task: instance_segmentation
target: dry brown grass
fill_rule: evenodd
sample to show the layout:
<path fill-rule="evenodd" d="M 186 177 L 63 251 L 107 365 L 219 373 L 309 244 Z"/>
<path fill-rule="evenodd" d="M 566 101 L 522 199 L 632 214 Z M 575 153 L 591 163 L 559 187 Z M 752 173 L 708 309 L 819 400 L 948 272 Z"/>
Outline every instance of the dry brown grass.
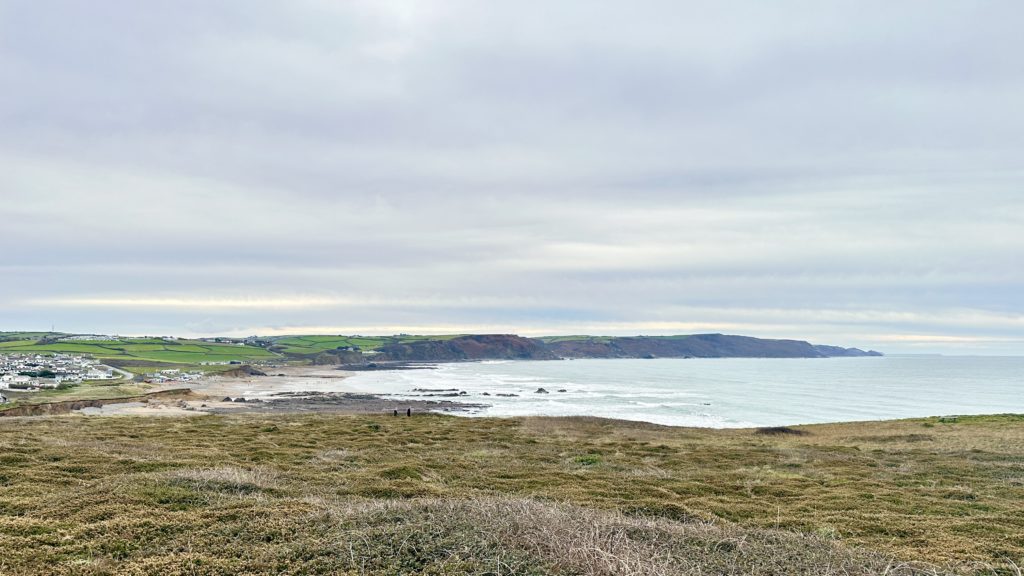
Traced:
<path fill-rule="evenodd" d="M 313 515 L 310 522 L 323 522 L 322 513 L 328 516 L 326 522 L 340 526 L 384 526 L 374 541 L 360 543 L 368 549 L 355 552 L 356 557 L 375 557 L 374 548 L 401 538 L 404 546 L 422 547 L 417 539 L 425 537 L 390 525 L 390 520 L 397 517 L 414 524 L 418 532 L 428 526 L 426 538 L 459 536 L 448 550 L 447 568 L 482 558 L 473 547 L 484 545 L 494 573 L 521 574 L 542 566 L 545 573 L 594 575 L 676 576 L 704 574 L 802 574 L 827 575 L 870 574 L 937 574 L 934 568 L 897 564 L 879 555 L 849 550 L 821 537 L 766 530 L 748 530 L 722 523 L 706 522 L 686 523 L 655 518 L 641 518 L 569 505 L 525 499 L 483 497 L 474 500 L 434 499 L 403 501 L 318 501 L 323 511 Z"/>
<path fill-rule="evenodd" d="M 964 418 L 955 423 L 921 420 L 798 427 L 808 434 L 761 435 L 749 430 L 682 429 L 596 419 L 468 419 L 434 416 L 410 418 L 316 415 L 248 416 L 175 419 L 54 417 L 0 421 L 0 574 L 311 574 L 552 574 L 847 574 L 956 572 L 1014 574 L 1024 555 L 1024 418 L 1015 416 Z"/>
<path fill-rule="evenodd" d="M 166 475 L 176 484 L 184 486 L 197 491 L 212 491 L 230 494 L 242 494 L 257 493 L 274 489 L 277 484 L 277 472 L 272 468 L 260 466 L 249 469 L 245 469 L 233 466 L 223 466 L 215 468 L 189 468 L 171 471 Z"/>

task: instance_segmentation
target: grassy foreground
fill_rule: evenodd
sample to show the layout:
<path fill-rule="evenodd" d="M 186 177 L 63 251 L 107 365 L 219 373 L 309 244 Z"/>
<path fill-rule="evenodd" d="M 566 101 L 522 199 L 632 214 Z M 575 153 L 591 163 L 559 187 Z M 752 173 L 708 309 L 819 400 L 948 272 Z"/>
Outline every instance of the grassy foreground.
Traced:
<path fill-rule="evenodd" d="M 802 434 L 674 428 L 594 419 L 472 419 L 427 415 L 410 418 L 323 415 L 269 416 L 248 415 L 183 418 L 13 418 L 0 421 L 0 574 L 23 574 L 923 574 L 944 573 L 1013 574 L 1024 561 L 1024 416 L 963 417 L 952 423 L 935 419 L 799 427 Z"/>

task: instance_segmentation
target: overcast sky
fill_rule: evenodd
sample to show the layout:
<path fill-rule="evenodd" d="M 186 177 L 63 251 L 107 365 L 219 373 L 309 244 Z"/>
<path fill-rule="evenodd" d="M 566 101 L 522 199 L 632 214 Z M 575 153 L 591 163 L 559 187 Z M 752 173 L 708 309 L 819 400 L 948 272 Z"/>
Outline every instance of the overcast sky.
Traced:
<path fill-rule="evenodd" d="M 0 0 L 0 330 L 35 329 L 128 334 L 227 335 L 302 333 L 478 332 L 640 334 L 718 332 L 793 338 L 894 352 L 1024 353 L 1024 3 L 920 0 L 659 2 L 306 0 L 274 1 Z"/>

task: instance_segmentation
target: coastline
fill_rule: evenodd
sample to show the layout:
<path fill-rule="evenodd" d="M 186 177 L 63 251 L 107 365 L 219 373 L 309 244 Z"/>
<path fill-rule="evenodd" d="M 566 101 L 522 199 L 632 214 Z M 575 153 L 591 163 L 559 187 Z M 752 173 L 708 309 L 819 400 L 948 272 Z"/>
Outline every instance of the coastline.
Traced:
<path fill-rule="evenodd" d="M 233 376 L 213 375 L 185 383 L 171 382 L 155 386 L 147 391 L 130 396 L 72 399 L 19 405 L 0 411 L 0 417 L 34 417 L 67 414 L 97 417 L 120 416 L 164 417 L 169 416 L 195 416 L 251 413 L 268 414 L 336 413 L 340 415 L 405 413 L 410 410 L 416 413 L 429 412 L 449 413 L 482 408 L 480 404 L 441 399 L 409 399 L 362 392 L 344 383 L 353 373 L 326 366 L 286 366 L 273 369 L 270 374 Z"/>
<path fill-rule="evenodd" d="M 327 490 L 339 508 L 350 511 L 357 501 L 399 512 L 386 521 L 387 531 L 413 521 L 415 533 L 430 533 L 437 521 L 430 507 L 466 503 L 457 526 L 476 526 L 481 521 L 469 511 L 503 502 L 501 515 L 533 527 L 548 521 L 535 502 L 559 501 L 559 512 L 607 527 L 627 518 L 654 519 L 664 531 L 692 534 L 695 526 L 718 526 L 696 549 L 661 548 L 660 554 L 682 561 L 704 550 L 708 573 L 757 557 L 720 547 L 722 540 L 761 542 L 767 556 L 781 560 L 766 573 L 786 573 L 799 563 L 802 573 L 825 573 L 841 562 L 853 574 L 935 575 L 974 572 L 973 566 L 999 566 L 1006 554 L 1024 554 L 1024 547 L 994 533 L 980 540 L 972 531 L 980 510 L 985 523 L 1019 527 L 1020 482 L 1006 482 L 1006 471 L 1019 470 L 1024 442 L 1024 415 L 933 417 L 736 428 L 676 426 L 587 415 L 451 418 L 474 408 L 456 389 L 421 390 L 420 400 L 360 392 L 349 372 L 321 366 L 292 366 L 261 376 L 239 372 L 191 381 L 191 389 L 167 388 L 132 397 L 65 401 L 67 412 L 50 411 L 54 404 L 22 406 L 46 412 L 41 415 L 0 418 L 0 446 L 16 465 L 5 473 L 0 496 L 46 519 L 49 499 L 71 502 L 66 475 L 89 477 L 90 485 L 133 485 L 130 504 L 114 512 L 117 523 L 143 518 L 166 533 L 154 547 L 117 558 L 143 567 L 156 558 L 172 567 L 181 544 L 173 535 L 180 530 L 214 543 L 224 522 L 234 522 L 239 531 L 258 531 L 260 526 L 232 520 L 237 499 L 255 498 L 266 518 L 295 534 L 299 543 L 285 552 L 299 561 L 325 528 L 311 529 L 306 521 Z M 238 558 L 258 558 L 266 542 L 242 542 L 230 554 L 200 540 L 206 559 L 223 563 L 226 572 L 264 569 L 259 560 L 236 564 Z M 75 530 L 93 530 L 92 506 L 107 506 L 102 490 L 87 493 L 87 505 L 71 519 Z M 42 573 L 60 559 L 15 553 L 11 561 L 25 573 Z M 330 571 L 353 570 L 334 552 Z M 464 534 L 470 542 L 485 538 L 489 527 Z M 41 500 L 19 486 L 46 487 Z M 406 537 L 386 541 L 387 557 Z M 168 521 L 167 507 L 184 512 Z M 358 525 L 378 520 L 356 515 Z M 137 534 L 129 530 L 125 542 L 134 542 Z M 889 573 L 894 562 L 905 568 Z"/>
<path fill-rule="evenodd" d="M 883 357 L 866 362 L 862 359 L 839 359 L 833 362 L 764 359 L 664 360 L 582 360 L 573 362 L 517 361 L 440 364 L 431 369 L 351 371 L 328 365 L 245 367 L 187 382 L 137 383 L 113 387 L 100 384 L 72 388 L 63 393 L 42 395 L 20 403 L 102 400 L 102 404 L 135 403 L 84 412 L 97 415 L 186 415 L 245 412 L 274 412 L 392 413 L 396 410 L 435 411 L 473 417 L 577 416 L 648 422 L 671 426 L 717 428 L 748 428 L 810 424 L 894 420 L 932 416 L 1009 413 L 1024 413 L 1024 402 L 1018 393 L 1017 375 L 1024 369 L 1024 359 L 922 358 Z M 138 396 L 180 387 L 190 387 L 192 397 L 180 400 L 153 398 L 139 406 Z"/>
<path fill-rule="evenodd" d="M 721 428 L 744 428 L 861 421 L 879 421 L 932 416 L 1024 412 L 1024 400 L 1019 393 L 1018 376 L 1024 368 L 1023 358 L 996 359 L 959 357 L 927 358 L 897 357 L 804 359 L 587 359 L 568 362 L 524 361 L 449 363 L 428 371 L 356 373 L 346 383 L 362 392 L 391 394 L 406 399 L 430 399 L 445 395 L 456 401 L 490 404 L 468 416 L 593 416 L 621 420 L 645 421 L 670 426 Z"/>

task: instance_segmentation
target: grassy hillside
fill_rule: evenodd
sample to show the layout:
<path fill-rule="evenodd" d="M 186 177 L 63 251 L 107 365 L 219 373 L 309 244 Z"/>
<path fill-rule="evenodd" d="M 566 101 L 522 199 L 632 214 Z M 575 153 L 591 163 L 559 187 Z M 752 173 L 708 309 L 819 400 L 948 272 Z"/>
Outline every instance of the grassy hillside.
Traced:
<path fill-rule="evenodd" d="M 158 338 L 123 338 L 115 340 L 84 341 L 72 340 L 51 341 L 55 335 L 4 333 L 0 339 L 0 353 L 70 353 L 94 356 L 99 359 L 126 361 L 130 363 L 155 362 L 195 365 L 205 362 L 226 362 L 231 361 L 250 362 L 275 359 L 276 355 L 260 347 L 206 342 L 198 340 L 166 340 Z"/>
<path fill-rule="evenodd" d="M 1024 416 L 1004 416 L 799 427 L 801 434 L 671 428 L 593 419 L 470 419 L 427 415 L 411 418 L 318 415 L 248 416 L 147 419 L 63 417 L 0 420 L 0 572 L 16 574 L 735 574 L 912 574 L 952 569 L 974 574 L 1016 574 L 1010 562 L 1024 562 Z"/>
<path fill-rule="evenodd" d="M 608 343 L 612 341 L 615 337 L 603 336 L 573 335 L 567 335 L 565 336 L 555 336 L 541 337 L 537 339 L 547 344 L 550 344 L 562 342 L 585 342 Z"/>
<path fill-rule="evenodd" d="M 879 356 L 878 352 L 826 345 L 815 345 L 802 340 L 758 338 L 738 335 L 714 334 L 694 334 L 690 335 L 611 337 L 561 336 L 541 338 L 548 350 L 559 357 L 574 358 L 712 358 L 725 357 L 748 358 L 805 358 Z"/>
<path fill-rule="evenodd" d="M 106 381 L 87 381 L 73 387 L 60 389 L 53 388 L 31 391 L 5 390 L 4 394 L 8 397 L 9 402 L 5 407 L 29 404 L 36 404 L 70 400 L 85 400 L 115 398 L 119 398 L 141 394 L 152 390 L 153 386 L 139 382 L 119 379 Z"/>
<path fill-rule="evenodd" d="M 410 335 L 396 336 L 340 336 L 309 335 L 281 337 L 272 339 L 275 349 L 287 354 L 306 355 L 313 355 L 342 347 L 357 347 L 368 352 L 389 344 L 408 343 L 427 340 L 451 340 L 459 335 L 414 336 Z"/>
<path fill-rule="evenodd" d="M 466 335 L 412 335 L 378 336 L 309 335 L 264 338 L 267 347 L 156 338 L 122 338 L 104 341 L 62 340 L 67 334 L 41 333 L 10 333 L 0 333 L 0 352 L 89 354 L 101 359 L 122 361 L 126 367 L 148 363 L 169 363 L 194 366 L 204 363 L 229 361 L 254 362 L 279 358 L 283 355 L 294 359 L 309 360 L 320 354 L 342 348 L 357 347 L 366 352 L 406 345 L 447 342 Z M 646 355 L 665 356 L 812 356 L 818 354 L 810 344 L 715 335 L 618 338 L 583 336 L 560 336 L 535 339 L 551 349 L 550 355 L 573 357 L 642 357 Z M 447 361 L 443 356 L 426 360 Z M 709 338 L 718 340 L 706 342 Z"/>
<path fill-rule="evenodd" d="M 560 358 L 681 358 L 692 357 L 807 358 L 878 355 L 878 353 L 832 346 L 817 346 L 803 341 L 753 338 L 744 336 L 715 334 L 619 337 L 573 335 L 544 337 L 535 339 L 503 334 L 479 334 L 475 335 L 413 336 L 401 335 L 384 337 L 312 335 L 266 338 L 270 350 L 298 358 L 313 359 L 322 354 L 335 354 L 334 363 L 360 362 L 361 358 L 342 358 L 347 352 L 333 353 L 340 348 L 355 348 L 383 353 L 380 360 L 427 362 L 444 362 L 489 359 L 521 359 L 544 360 Z M 316 361 L 327 363 L 330 359 L 323 357 Z"/>

